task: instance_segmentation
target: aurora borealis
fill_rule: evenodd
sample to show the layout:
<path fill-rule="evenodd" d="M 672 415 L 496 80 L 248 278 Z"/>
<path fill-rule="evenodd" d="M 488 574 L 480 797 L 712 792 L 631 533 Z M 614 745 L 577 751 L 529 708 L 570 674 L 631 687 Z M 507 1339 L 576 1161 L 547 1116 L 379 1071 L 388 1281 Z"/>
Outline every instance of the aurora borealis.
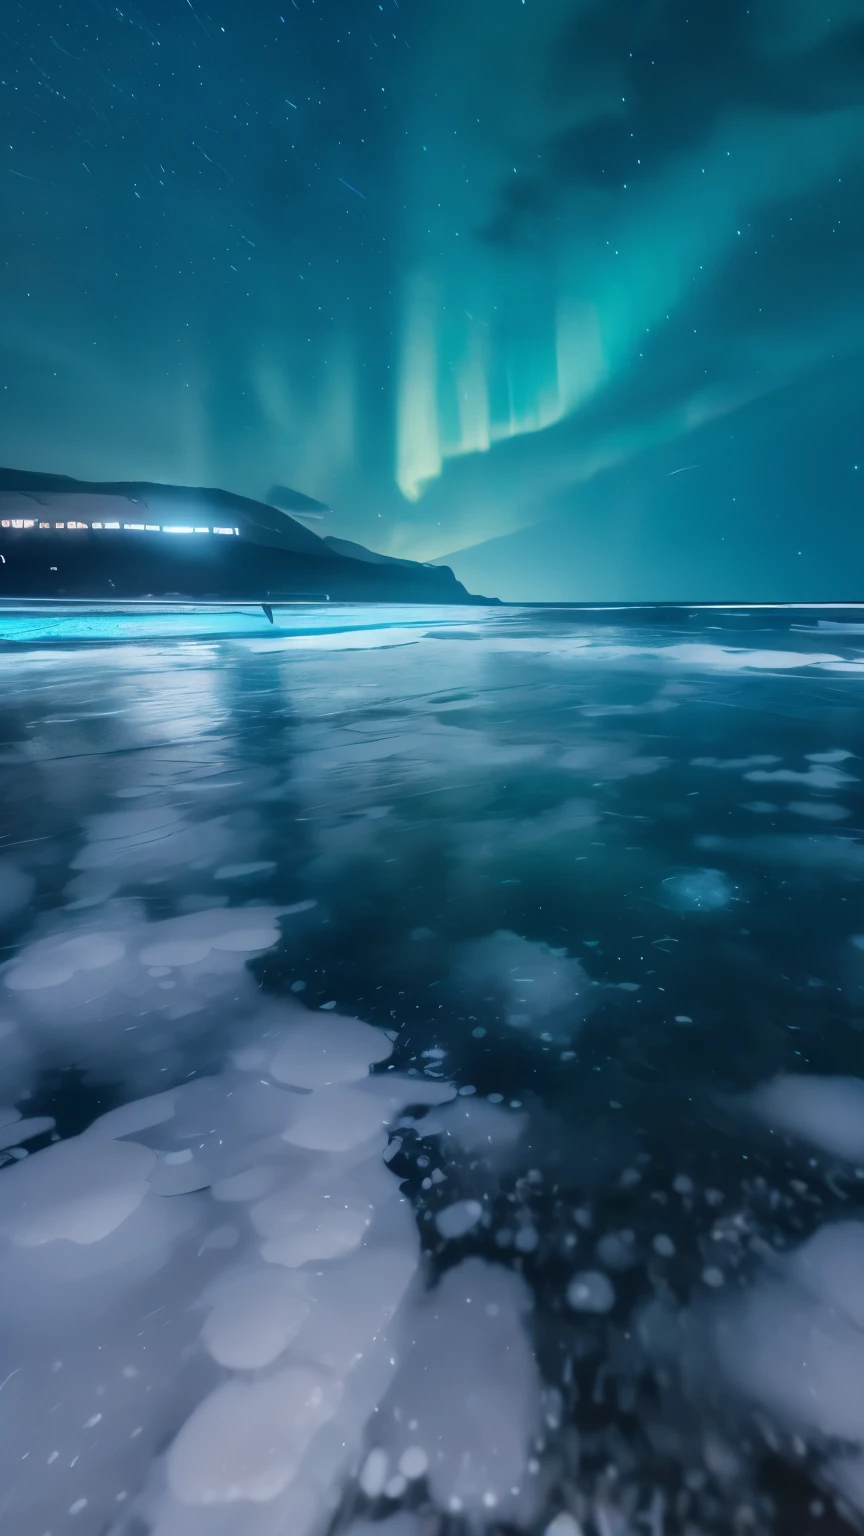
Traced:
<path fill-rule="evenodd" d="M 285 5 L 148 0 L 132 7 L 42 0 L 6 9 L 2 20 L 0 202 L 4 272 L 0 301 L 0 462 L 93 478 L 144 478 L 215 484 L 255 497 L 282 482 L 333 506 L 316 530 L 363 541 L 387 553 L 450 563 L 470 588 L 525 599 L 851 598 L 860 595 L 864 376 L 864 20 L 857 0 L 435 0 L 285 0 Z"/>

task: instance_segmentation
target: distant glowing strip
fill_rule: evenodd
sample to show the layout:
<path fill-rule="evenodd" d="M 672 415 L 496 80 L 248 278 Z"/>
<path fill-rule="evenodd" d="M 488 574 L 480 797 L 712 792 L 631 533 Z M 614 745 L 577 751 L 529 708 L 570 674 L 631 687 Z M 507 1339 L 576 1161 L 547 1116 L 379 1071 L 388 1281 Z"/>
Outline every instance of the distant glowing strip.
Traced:
<path fill-rule="evenodd" d="M 239 537 L 240 531 L 239 527 L 172 526 L 148 525 L 136 523 L 127 523 L 94 521 L 90 524 L 78 521 L 58 522 L 54 524 L 27 519 L 0 519 L 0 526 L 4 529 L 26 529 L 37 528 L 43 530 L 63 531 L 67 530 L 90 531 L 116 530 L 133 531 L 160 532 L 172 534 L 215 534 Z"/>

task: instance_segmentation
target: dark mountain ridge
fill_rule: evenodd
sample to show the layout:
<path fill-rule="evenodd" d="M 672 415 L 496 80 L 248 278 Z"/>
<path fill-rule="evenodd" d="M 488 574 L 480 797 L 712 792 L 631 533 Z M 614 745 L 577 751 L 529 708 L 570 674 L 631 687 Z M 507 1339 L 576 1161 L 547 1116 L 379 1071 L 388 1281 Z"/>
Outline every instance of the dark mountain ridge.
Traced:
<path fill-rule="evenodd" d="M 382 601 L 440 603 L 485 603 L 497 601 L 468 593 L 450 569 L 379 555 L 347 540 L 320 537 L 280 508 L 216 488 L 179 486 L 139 481 L 81 481 L 64 476 L 0 468 L 0 597 L 145 598 L 264 601 L 295 600 Z M 281 487 L 300 504 L 324 505 Z"/>

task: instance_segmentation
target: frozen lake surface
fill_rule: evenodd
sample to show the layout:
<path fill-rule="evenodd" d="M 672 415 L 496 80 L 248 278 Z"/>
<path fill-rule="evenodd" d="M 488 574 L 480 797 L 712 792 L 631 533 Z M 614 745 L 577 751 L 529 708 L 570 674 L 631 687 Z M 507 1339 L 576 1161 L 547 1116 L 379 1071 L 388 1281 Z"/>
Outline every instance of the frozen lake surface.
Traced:
<path fill-rule="evenodd" d="M 7 1536 L 777 1536 L 864 1530 L 864 609 L 284 609 L 270 625 L 259 609 L 53 611 L 34 605 L 0 615 L 0 1518 Z"/>

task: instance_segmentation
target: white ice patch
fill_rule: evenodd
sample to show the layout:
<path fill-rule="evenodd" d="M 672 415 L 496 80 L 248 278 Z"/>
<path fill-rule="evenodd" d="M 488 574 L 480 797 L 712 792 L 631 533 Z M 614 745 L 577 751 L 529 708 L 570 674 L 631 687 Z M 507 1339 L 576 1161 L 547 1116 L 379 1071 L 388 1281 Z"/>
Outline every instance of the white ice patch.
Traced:
<path fill-rule="evenodd" d="M 810 1142 L 826 1152 L 853 1162 L 864 1162 L 864 1080 L 848 1076 L 825 1077 L 807 1074 L 777 1076 L 747 1096 L 746 1102 L 766 1124 Z"/>
<path fill-rule="evenodd" d="M 331 1014 L 325 1021 L 304 1014 L 287 1032 L 283 1042 L 270 1062 L 269 1071 L 276 1080 L 300 1088 L 314 1089 L 335 1084 L 355 1082 L 368 1076 L 370 1065 L 386 1060 L 392 1053 L 393 1046 L 382 1031 L 359 1021 Z"/>
<path fill-rule="evenodd" d="M 61 1529 L 72 1505 L 86 1509 L 86 1531 L 110 1528 L 121 1493 L 132 1518 L 154 1536 L 317 1536 L 333 1515 L 352 1467 L 360 1464 L 364 1434 L 404 1354 L 400 1339 L 421 1256 L 413 1213 L 382 1157 L 388 1144 L 383 1122 L 413 1104 L 439 1103 L 453 1097 L 453 1085 L 394 1074 L 368 1075 L 372 1060 L 385 1052 L 380 1032 L 369 1030 L 365 1077 L 352 1084 L 326 1084 L 339 1055 L 324 1051 L 316 1069 L 308 1039 L 296 1059 L 323 1087 L 297 1092 L 233 1067 L 107 1112 L 82 1135 L 55 1145 L 0 1174 L 0 1338 L 5 1353 L 26 1338 L 27 1370 L 14 1373 L 4 1387 L 15 1424 L 0 1450 L 9 1521 L 43 1530 Z M 282 1134 L 300 1110 L 323 1103 L 322 1123 L 331 1122 L 336 1092 L 364 1101 L 373 1130 L 360 1157 L 354 1144 L 345 1153 L 289 1145 Z M 272 1004 L 244 1026 L 249 1051 L 272 1055 L 301 1023 L 296 1003 L 286 1014 Z M 350 1024 L 350 1048 L 341 1063 L 356 1070 L 357 1022 L 314 1018 L 314 1038 L 323 1042 Z M 11 1106 L 4 1117 L 18 1136 L 24 1123 Z M 420 1477 L 417 1449 L 405 1462 Z M 224 1222 L 227 1201 L 236 1221 Z"/>
<path fill-rule="evenodd" d="M 441 1236 L 448 1240 L 458 1239 L 473 1230 L 482 1217 L 483 1209 L 481 1202 L 471 1199 L 456 1202 L 446 1207 L 436 1215 L 435 1224 Z"/>
<path fill-rule="evenodd" d="M 213 1307 L 201 1331 L 202 1341 L 209 1352 L 220 1365 L 236 1370 L 255 1370 L 273 1364 L 296 1336 L 309 1314 L 310 1300 L 286 1272 L 269 1266 L 227 1275 L 213 1285 L 202 1300 Z"/>
<path fill-rule="evenodd" d="M 335 1415 L 342 1393 L 341 1383 L 319 1368 L 294 1363 L 271 1376 L 254 1381 L 232 1380 L 223 1384 L 195 1410 L 180 1431 L 167 1457 L 168 1488 L 183 1505 L 213 1505 L 248 1500 L 256 1503 L 270 1501 L 282 1493 L 298 1473 L 304 1454 L 318 1429 Z"/>
<path fill-rule="evenodd" d="M 796 815 L 823 822 L 838 822 L 847 818 L 850 814 L 849 810 L 842 806 L 832 802 L 817 800 L 811 801 L 789 801 L 787 810 Z"/>
<path fill-rule="evenodd" d="M 148 1193 L 148 1177 L 157 1160 L 154 1152 L 135 1143 L 110 1141 L 84 1135 L 55 1144 L 3 1171 L 0 1177 L 0 1231 L 19 1247 L 31 1247 L 63 1239 L 79 1244 L 99 1243 L 127 1219 Z"/>
<path fill-rule="evenodd" d="M 5 985 L 13 991 L 28 991 L 55 987 L 70 982 L 78 972 L 87 972 L 111 966 L 123 957 L 125 946 L 122 940 L 112 935 L 91 931 L 69 939 L 49 940 L 38 942 L 28 947 L 8 969 L 4 978 Z"/>
<path fill-rule="evenodd" d="M 289 909 L 259 906 L 206 910 L 150 923 L 137 903 L 116 901 L 100 907 L 98 926 L 87 911 L 58 932 L 34 939 L 0 969 L 0 994 L 14 1013 L 16 1028 L 0 1032 L 0 1071 L 9 1082 L 19 1077 L 28 1049 L 55 1067 L 99 1065 L 102 1078 L 114 1077 L 141 1090 L 165 1081 L 165 1072 L 181 1077 L 184 1052 L 205 1030 L 213 1042 L 244 1014 L 260 1007 L 260 994 L 247 968 L 248 959 L 272 946 L 281 937 L 277 919 Z"/>
<path fill-rule="evenodd" d="M 361 1181 L 337 1178 L 330 1181 L 308 1180 L 302 1186 L 291 1185 L 265 1198 L 252 1207 L 250 1218 L 257 1232 L 265 1239 L 261 1247 L 262 1257 L 271 1264 L 295 1268 L 311 1262 L 339 1258 L 351 1252 L 359 1246 L 370 1223 L 375 1204 L 363 1195 L 378 1191 L 363 1189 Z M 376 1178 L 377 1169 L 369 1169 L 372 1185 L 384 1182 Z M 391 1190 L 386 1185 L 383 1193 L 386 1200 Z"/>
<path fill-rule="evenodd" d="M 583 1536 L 581 1524 L 568 1512 L 562 1512 L 555 1516 L 545 1530 L 544 1536 Z"/>
<path fill-rule="evenodd" d="M 419 1122 L 424 1136 L 440 1135 L 445 1144 L 449 1142 L 471 1157 L 483 1156 L 487 1160 L 499 1165 L 505 1163 L 511 1155 L 527 1124 L 527 1117 L 514 1110 L 505 1109 L 484 1099 L 457 1097 L 454 1101 L 437 1110 L 434 1115 Z"/>
<path fill-rule="evenodd" d="M 864 1513 L 864 1481 L 859 1474 L 864 1447 L 864 1306 L 860 1281 L 864 1266 L 864 1224 L 850 1221 L 825 1225 L 791 1255 L 776 1260 L 774 1276 L 756 1284 L 742 1299 L 719 1306 L 711 1321 L 714 1348 L 728 1382 L 747 1399 L 805 1440 L 834 1442 L 838 1449 L 827 1452 L 821 1476 L 848 1500 L 859 1513 Z"/>
<path fill-rule="evenodd" d="M 617 780 L 633 776 L 643 776 L 656 772 L 668 763 L 668 758 L 657 756 L 640 756 L 629 741 L 621 740 L 597 741 L 591 740 L 569 750 L 560 757 L 558 767 L 583 773 L 593 780 Z"/>
<path fill-rule="evenodd" d="M 293 1125 L 283 1133 L 285 1140 L 295 1146 L 323 1152 L 345 1152 L 358 1147 L 382 1130 L 388 1119 L 386 1106 L 352 1086 L 339 1085 L 320 1089 L 301 1104 Z"/>
<path fill-rule="evenodd" d="M 855 777 L 834 766 L 814 763 L 804 772 L 787 769 L 775 769 L 771 770 L 755 769 L 744 775 L 749 781 L 762 783 L 773 782 L 795 783 L 817 790 L 833 790 L 857 781 Z"/>
<path fill-rule="evenodd" d="M 528 1523 L 534 1514 L 538 1493 L 528 1469 L 532 1441 L 540 1425 L 540 1381 L 524 1323 L 531 1306 L 530 1292 L 520 1276 L 474 1257 L 448 1271 L 414 1311 L 412 1347 L 377 1420 L 376 1437 L 395 1467 L 406 1453 L 421 1450 L 427 1460 L 426 1481 L 438 1508 L 484 1521 Z"/>
<path fill-rule="evenodd" d="M 426 1105 L 443 1103 L 455 1096 L 456 1090 L 449 1084 L 388 1073 L 368 1078 L 363 1083 L 330 1085 L 299 1099 L 295 1119 L 283 1134 L 285 1141 L 294 1146 L 322 1152 L 346 1152 L 362 1146 L 394 1119 L 399 1109 L 407 1104 Z"/>

